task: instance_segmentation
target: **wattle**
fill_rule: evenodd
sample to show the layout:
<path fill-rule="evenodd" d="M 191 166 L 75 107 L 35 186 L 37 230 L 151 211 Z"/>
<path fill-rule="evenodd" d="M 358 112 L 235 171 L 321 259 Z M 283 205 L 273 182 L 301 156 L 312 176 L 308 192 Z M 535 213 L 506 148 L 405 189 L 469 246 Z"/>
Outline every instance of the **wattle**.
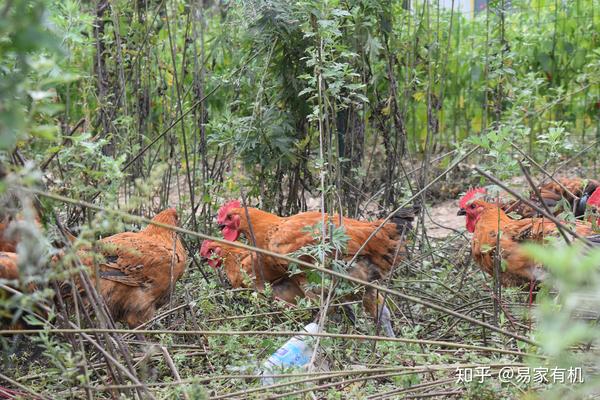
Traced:
<path fill-rule="evenodd" d="M 476 221 L 471 220 L 467 219 L 466 223 L 466 227 L 468 231 L 468 232 L 473 233 L 475 229 Z"/>
<path fill-rule="evenodd" d="M 238 239 L 239 235 L 239 231 L 238 231 L 227 226 L 222 229 L 223 238 L 229 241 L 235 241 Z"/>

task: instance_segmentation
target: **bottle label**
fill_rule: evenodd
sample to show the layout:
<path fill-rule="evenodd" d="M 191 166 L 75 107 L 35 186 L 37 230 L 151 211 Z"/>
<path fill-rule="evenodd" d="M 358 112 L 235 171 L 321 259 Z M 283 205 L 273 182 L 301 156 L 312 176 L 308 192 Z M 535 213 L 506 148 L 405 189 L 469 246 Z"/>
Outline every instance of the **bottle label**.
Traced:
<path fill-rule="evenodd" d="M 302 366 L 309 362 L 310 358 L 304 354 L 304 346 L 298 346 L 294 343 L 289 343 L 277 350 L 269 359 L 270 362 L 275 365 L 281 367 Z"/>

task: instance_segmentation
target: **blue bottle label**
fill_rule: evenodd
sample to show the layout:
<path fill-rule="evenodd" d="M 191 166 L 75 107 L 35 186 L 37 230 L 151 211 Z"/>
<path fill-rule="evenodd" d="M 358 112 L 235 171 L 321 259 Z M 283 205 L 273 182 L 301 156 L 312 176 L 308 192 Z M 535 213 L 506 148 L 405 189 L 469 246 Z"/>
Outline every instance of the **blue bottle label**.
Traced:
<path fill-rule="evenodd" d="M 309 362 L 309 358 L 304 354 L 303 349 L 297 346 L 293 343 L 288 343 L 287 345 L 279 349 L 270 357 L 270 361 L 274 364 L 281 367 L 301 366 Z"/>

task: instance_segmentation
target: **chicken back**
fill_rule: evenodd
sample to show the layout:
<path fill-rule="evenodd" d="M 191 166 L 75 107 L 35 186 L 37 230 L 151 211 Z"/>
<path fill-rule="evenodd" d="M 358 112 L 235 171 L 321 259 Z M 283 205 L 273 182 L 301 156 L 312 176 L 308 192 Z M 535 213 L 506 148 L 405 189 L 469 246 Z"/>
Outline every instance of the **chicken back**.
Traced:
<path fill-rule="evenodd" d="M 592 179 L 588 180 L 577 178 L 559 178 L 555 181 L 551 181 L 538 187 L 541 198 L 541 202 L 537 197 L 534 192 L 531 192 L 530 199 L 541 206 L 542 202 L 556 215 L 564 211 L 562 207 L 557 207 L 563 199 L 577 217 L 583 216 L 589 203 L 589 199 L 593 192 L 600 187 L 600 182 Z M 533 208 L 518 200 L 502 202 L 501 207 L 505 212 L 514 212 L 524 217 L 530 217 L 539 216 L 539 213 Z"/>
<path fill-rule="evenodd" d="M 499 256 L 505 267 L 501 275 L 501 280 L 504 285 L 510 286 L 521 285 L 531 281 L 536 281 L 543 277 L 544 271 L 523 251 L 522 244 L 528 242 L 545 243 L 547 238 L 559 236 L 559 232 L 556 224 L 544 218 L 525 218 L 518 220 L 513 220 L 496 204 L 489 203 L 482 199 L 486 190 L 478 189 L 471 189 L 461 199 L 459 203 L 460 209 L 458 214 L 466 216 L 466 229 L 474 235 L 471 242 L 472 257 L 482 270 L 493 276 L 495 256 Z M 574 229 L 581 237 L 592 236 L 594 232 L 590 224 L 582 222 L 575 222 Z"/>
<path fill-rule="evenodd" d="M 93 282 L 97 282 L 99 292 L 103 297 L 114 320 L 125 322 L 132 328 L 136 327 L 152 318 L 158 308 L 167 303 L 176 283 L 185 271 L 187 256 L 181 241 L 176 233 L 170 229 L 150 224 L 139 232 L 124 232 L 100 240 L 95 247 L 102 256 L 102 260 L 95 262 L 92 251 L 78 251 L 79 258 L 83 264 L 87 266 Z M 167 209 L 156 215 L 151 221 L 177 227 L 178 221 L 176 209 Z M 94 271 L 98 271 L 97 280 Z"/>

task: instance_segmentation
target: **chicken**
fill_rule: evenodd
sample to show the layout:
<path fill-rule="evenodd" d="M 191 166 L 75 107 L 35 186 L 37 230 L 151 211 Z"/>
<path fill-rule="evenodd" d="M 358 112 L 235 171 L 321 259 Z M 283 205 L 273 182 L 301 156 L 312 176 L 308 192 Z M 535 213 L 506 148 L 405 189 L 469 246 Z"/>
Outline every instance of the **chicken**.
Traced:
<path fill-rule="evenodd" d="M 499 255 L 505 268 L 500 277 L 503 285 L 508 286 L 514 286 L 536 281 L 543 277 L 543 271 L 522 249 L 522 243 L 529 242 L 545 243 L 547 237 L 556 237 L 560 234 L 555 223 L 543 218 L 525 218 L 518 220 L 511 219 L 498 205 L 487 202 L 482 199 L 485 194 L 485 189 L 471 189 L 460 199 L 458 215 L 466 215 L 466 229 L 473 234 L 471 245 L 472 256 L 476 263 L 488 274 L 493 275 L 495 256 Z M 584 237 L 594 235 L 592 227 L 586 223 L 577 221 L 574 226 L 575 232 Z"/>
<path fill-rule="evenodd" d="M 560 178 L 556 180 L 562 185 L 552 181 L 538 187 L 543 202 L 557 215 L 564 210 L 556 207 L 563 198 L 569 205 L 576 217 L 581 217 L 585 212 L 587 203 L 591 194 L 600 186 L 600 181 L 592 180 L 585 180 L 581 178 Z M 504 202 L 501 207 L 505 212 L 515 212 L 524 217 L 530 217 L 539 216 L 539 213 L 528 205 L 524 204 L 519 200 Z M 535 202 L 541 204 L 533 190 L 529 197 Z M 563 189 L 563 187 L 569 190 Z"/>
<path fill-rule="evenodd" d="M 23 208 L 17 197 L 12 193 L 5 193 L 0 196 L 0 252 L 16 252 L 17 243 L 20 241 L 20 236 L 15 230 L 9 228 L 16 222 L 22 222 L 26 220 Z M 31 208 L 29 212 L 33 213 L 32 219 L 39 229 L 42 227 L 40 216 L 37 209 Z"/>
<path fill-rule="evenodd" d="M 103 257 L 103 261 L 94 262 L 94 255 L 91 249 L 78 251 L 78 258 L 87 266 L 91 276 L 91 281 L 98 283 L 97 290 L 103 297 L 114 320 L 126 322 L 130 328 L 136 327 L 152 318 L 158 308 L 167 303 L 176 283 L 184 273 L 187 257 L 182 244 L 176 233 L 169 229 L 153 225 L 150 225 L 138 232 L 124 232 L 103 239 L 97 242 L 95 248 Z M 156 215 L 152 221 L 177 227 L 178 220 L 176 209 L 167 209 Z M 80 290 L 82 286 L 77 278 L 76 283 Z M 97 269 L 98 277 L 94 276 Z"/>
<path fill-rule="evenodd" d="M 5 252 L 14 253 L 16 250 L 16 241 L 12 240 L 7 237 L 7 233 L 8 227 L 10 223 L 10 220 L 7 215 L 3 220 L 0 221 L 0 252 Z"/>
<path fill-rule="evenodd" d="M 9 291 L 0 287 L 0 300 L 5 300 L 7 302 L 0 301 L 0 305 L 7 305 L 4 307 L 0 307 L 0 329 L 21 329 L 30 328 L 29 324 L 20 316 L 24 313 L 28 313 L 35 312 L 45 317 L 46 314 L 37 309 L 33 310 L 26 310 L 20 307 L 14 307 L 9 300 L 15 296 L 14 292 Z M 12 287 L 12 281 L 18 281 L 20 277 L 18 265 L 17 261 L 18 257 L 16 253 L 10 252 L 0 252 L 0 280 L 3 286 L 10 283 Z M 31 292 L 36 288 L 32 285 L 29 285 L 26 291 Z"/>
<path fill-rule="evenodd" d="M 16 252 L 17 245 L 20 239 L 18 234 L 13 233 L 9 233 L 11 224 L 15 221 L 22 221 L 23 219 L 22 215 L 18 215 L 15 217 L 6 214 L 2 217 L 0 217 L 0 252 Z M 41 227 L 41 223 L 37 214 L 34 221 L 38 228 Z"/>
<path fill-rule="evenodd" d="M 0 279 L 9 280 L 19 280 L 19 273 L 17 263 L 17 254 L 12 252 L 0 252 Z"/>
<path fill-rule="evenodd" d="M 21 329 L 27 327 L 23 320 L 15 316 L 17 310 L 15 310 L 11 305 L 4 306 L 5 304 L 9 304 L 8 299 L 12 298 L 14 294 L 2 288 L 0 288 L 0 299 L 0 303 L 3 307 L 0 308 L 0 329 Z M 0 281 L 15 281 L 19 279 L 19 272 L 17 262 L 17 254 L 12 252 L 0 252 Z M 1 282 L 5 284 L 9 282 Z"/>
<path fill-rule="evenodd" d="M 266 281 L 271 285 L 273 297 L 284 301 L 291 304 L 296 304 L 296 299 L 305 297 L 305 292 L 301 289 L 303 277 L 299 275 L 292 277 L 288 277 L 287 270 L 283 266 L 279 266 L 269 269 L 265 269 L 265 274 L 257 276 L 256 272 L 257 256 L 252 252 L 232 246 L 219 243 L 213 241 L 205 240 L 202 245 L 201 250 L 201 256 L 207 261 L 208 265 L 215 269 L 223 266 L 228 279 L 231 284 L 234 288 L 248 287 L 244 278 L 247 276 L 252 280 L 256 289 L 260 291 L 264 290 Z"/>
<path fill-rule="evenodd" d="M 350 276 L 371 282 L 384 278 L 389 274 L 394 263 L 400 261 L 398 255 L 404 253 L 404 241 L 406 233 L 412 228 L 411 223 L 414 217 L 414 210 L 402 209 L 372 237 L 367 243 L 368 238 L 384 220 L 363 221 L 337 216 L 325 215 L 325 221 L 336 227 L 342 227 L 348 240 L 339 258 L 346 262 L 356 256 L 356 263 L 349 268 L 348 272 Z M 254 208 L 243 209 L 238 201 L 231 201 L 222 206 L 217 215 L 217 221 L 226 240 L 236 241 L 242 233 L 250 243 L 273 252 L 284 255 L 296 252 L 308 246 L 318 244 L 318 239 L 310 228 L 315 227 L 323 222 L 322 212 L 306 212 L 288 217 L 282 217 Z M 363 307 L 377 322 L 381 313 L 381 322 L 386 335 L 393 336 L 390 314 L 383 303 L 383 299 L 372 287 L 366 287 L 363 297 Z M 288 267 L 287 262 L 273 257 L 261 256 L 258 271 L 264 273 L 271 268 Z M 299 257 L 308 262 L 312 261 L 311 257 L 305 255 Z M 364 243 L 364 248 L 358 253 Z"/>

